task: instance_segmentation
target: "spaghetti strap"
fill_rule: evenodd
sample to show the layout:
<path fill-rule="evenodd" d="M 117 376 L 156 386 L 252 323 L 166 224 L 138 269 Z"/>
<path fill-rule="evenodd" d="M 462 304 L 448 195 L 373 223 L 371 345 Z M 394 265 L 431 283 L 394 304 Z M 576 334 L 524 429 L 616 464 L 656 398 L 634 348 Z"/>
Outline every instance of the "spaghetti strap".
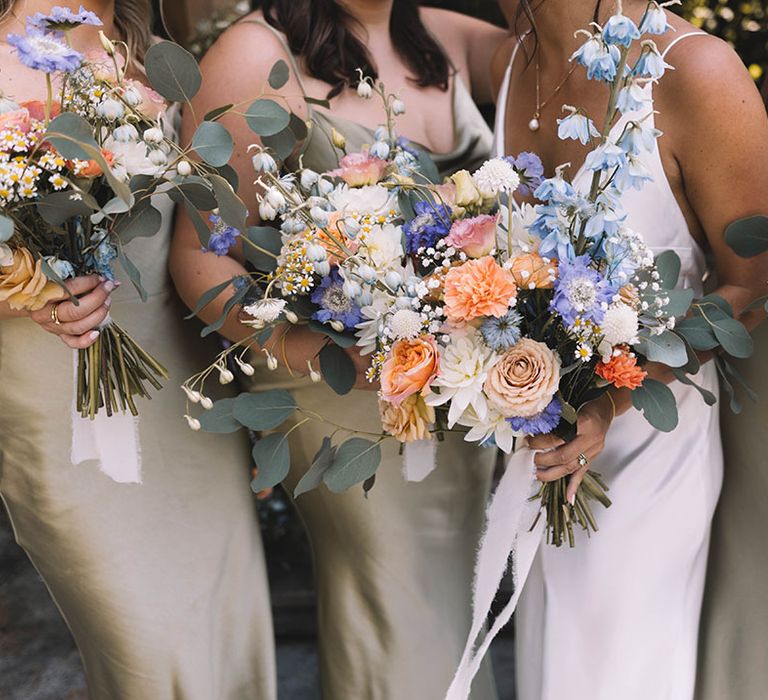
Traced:
<path fill-rule="evenodd" d="M 707 32 L 697 31 L 693 31 L 682 35 L 675 38 L 665 49 L 662 53 L 662 59 L 666 59 L 667 55 L 674 46 L 681 41 L 689 37 L 700 36 L 710 36 Z"/>
<path fill-rule="evenodd" d="M 289 60 L 292 70 L 295 75 L 303 96 L 308 97 L 307 93 L 298 63 L 288 44 L 285 35 L 267 22 L 256 19 L 244 19 L 239 23 L 249 23 L 265 27 L 272 32 L 281 44 Z M 311 110 L 311 104 L 307 103 L 308 108 Z"/>
<path fill-rule="evenodd" d="M 505 155 L 504 130 L 512 69 L 523 39 L 527 36 L 527 32 L 522 37 L 518 37 L 508 63 L 503 79 L 497 99 L 497 106 L 495 124 L 495 141 L 494 152 L 496 156 L 501 157 Z"/>

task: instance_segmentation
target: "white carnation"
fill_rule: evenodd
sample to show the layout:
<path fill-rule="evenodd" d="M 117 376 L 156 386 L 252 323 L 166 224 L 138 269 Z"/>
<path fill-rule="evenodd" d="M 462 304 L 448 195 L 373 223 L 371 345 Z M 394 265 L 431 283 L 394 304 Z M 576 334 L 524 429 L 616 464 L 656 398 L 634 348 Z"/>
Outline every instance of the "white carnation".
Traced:
<path fill-rule="evenodd" d="M 601 329 L 605 341 L 613 346 L 620 344 L 631 344 L 637 341 L 637 336 L 639 328 L 638 315 L 635 310 L 623 303 L 615 303 L 609 307 L 605 314 Z"/>
<path fill-rule="evenodd" d="M 344 184 L 339 186 L 328 195 L 328 199 L 334 209 L 345 215 L 354 214 L 369 214 L 373 216 L 385 216 L 395 209 L 395 197 L 390 190 L 379 185 L 372 185 L 356 188 L 352 188 Z"/>
<path fill-rule="evenodd" d="M 375 226 L 366 234 L 358 251 L 358 257 L 378 272 L 400 266 L 404 253 L 402 245 L 402 231 L 400 227 L 389 224 L 382 226 Z"/>
<path fill-rule="evenodd" d="M 495 158 L 485 162 L 472 176 L 473 181 L 484 196 L 490 197 L 494 197 L 501 192 L 512 193 L 520 186 L 520 179 L 518 175 L 511 164 L 500 158 Z"/>

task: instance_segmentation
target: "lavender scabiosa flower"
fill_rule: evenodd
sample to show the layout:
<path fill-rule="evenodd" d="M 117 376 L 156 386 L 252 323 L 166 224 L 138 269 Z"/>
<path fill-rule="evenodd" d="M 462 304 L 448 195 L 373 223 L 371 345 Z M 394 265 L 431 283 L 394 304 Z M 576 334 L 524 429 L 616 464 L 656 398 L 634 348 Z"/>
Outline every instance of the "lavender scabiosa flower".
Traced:
<path fill-rule="evenodd" d="M 451 225 L 450 209 L 444 205 L 423 201 L 417 201 L 414 206 L 416 217 L 402 226 L 406 242 L 406 253 L 413 254 L 418 252 L 419 248 L 427 248 L 434 247 L 438 241 L 448 235 Z"/>
<path fill-rule="evenodd" d="M 218 215 L 211 214 L 208 219 L 214 226 L 207 245 L 204 250 L 213 253 L 218 256 L 223 256 L 227 255 L 241 233 L 235 228 L 226 224 Z"/>
<path fill-rule="evenodd" d="M 47 35 L 36 30 L 30 30 L 24 35 L 9 34 L 6 41 L 14 48 L 21 63 L 32 69 L 41 71 L 49 74 L 59 72 L 70 73 L 79 68 L 82 63 L 83 55 L 52 35 Z"/>
<path fill-rule="evenodd" d="M 553 398 L 544 410 L 540 413 L 534 416 L 526 418 L 520 417 L 512 417 L 507 419 L 514 431 L 528 436 L 532 436 L 551 433 L 557 427 L 560 422 L 562 411 L 562 406 L 560 402 L 557 398 Z"/>
<path fill-rule="evenodd" d="M 550 309 L 560 315 L 567 326 L 573 326 L 577 318 L 583 321 L 587 320 L 597 324 L 601 323 L 608 308 L 617 290 L 606 281 L 598 271 L 590 267 L 590 257 L 582 255 L 571 260 L 561 259 L 558 271 L 558 278 L 555 283 L 555 290 Z"/>
<path fill-rule="evenodd" d="M 538 188 L 542 181 L 544 173 L 544 168 L 540 158 L 535 153 L 527 152 L 521 152 L 517 157 L 509 156 L 503 158 L 514 167 L 520 178 L 520 185 L 518 189 L 519 193 L 523 196 L 530 196 Z"/>
<path fill-rule="evenodd" d="M 316 287 L 311 296 L 311 301 L 320 307 L 311 317 L 323 323 L 334 321 L 342 323 L 347 330 L 352 330 L 363 320 L 360 308 L 349 299 L 343 288 L 344 282 L 337 269 L 333 269 L 329 275 L 323 278 L 321 283 Z"/>
<path fill-rule="evenodd" d="M 38 12 L 27 19 L 27 26 L 43 31 L 51 32 L 60 32 L 75 28 L 81 25 L 101 26 L 104 24 L 95 13 L 87 10 L 81 5 L 79 11 L 75 12 L 68 8 L 59 6 L 53 7 L 49 14 Z"/>
<path fill-rule="evenodd" d="M 519 341 L 521 337 L 521 332 L 520 325 L 523 319 L 522 315 L 514 309 L 510 309 L 505 315 L 499 318 L 491 317 L 485 319 L 480 327 L 480 332 L 486 344 L 495 351 L 502 352 L 508 349 Z"/>

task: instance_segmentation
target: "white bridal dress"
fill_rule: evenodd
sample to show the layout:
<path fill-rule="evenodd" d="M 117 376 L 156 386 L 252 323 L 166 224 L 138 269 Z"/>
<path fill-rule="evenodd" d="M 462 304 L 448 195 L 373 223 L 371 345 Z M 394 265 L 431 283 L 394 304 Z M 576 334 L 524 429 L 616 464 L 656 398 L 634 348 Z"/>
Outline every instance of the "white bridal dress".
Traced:
<path fill-rule="evenodd" d="M 540 546 L 517 608 L 518 698 L 524 700 L 691 700 L 694 690 L 698 631 L 712 518 L 722 482 L 722 455 L 717 407 L 708 407 L 694 388 L 677 382 L 672 385 L 679 409 L 679 427 L 672 433 L 656 432 L 635 409 L 617 418 L 610 429 L 605 450 L 591 467 L 608 481 L 613 507 L 596 512 L 601 530 L 589 539 L 580 532 L 575 549 Z M 704 253 L 691 235 L 662 166 L 658 149 L 641 157 L 654 178 L 640 191 L 632 190 L 623 196 L 629 226 L 642 234 L 654 251 L 675 250 L 682 262 L 680 285 L 694 289 L 697 296 L 702 295 L 702 278 L 706 270 Z M 514 144 L 505 145 L 503 134 L 514 51 L 500 95 L 497 133 L 499 154 L 515 153 Z M 693 380 L 710 391 L 717 392 L 716 367 L 709 362 Z M 588 189 L 590 173 L 581 168 L 574 181 L 577 188 Z M 622 129 L 627 120 L 643 118 L 645 114 L 625 114 L 617 128 Z M 706 36 L 698 32 L 677 38 L 668 48 L 687 36 Z"/>

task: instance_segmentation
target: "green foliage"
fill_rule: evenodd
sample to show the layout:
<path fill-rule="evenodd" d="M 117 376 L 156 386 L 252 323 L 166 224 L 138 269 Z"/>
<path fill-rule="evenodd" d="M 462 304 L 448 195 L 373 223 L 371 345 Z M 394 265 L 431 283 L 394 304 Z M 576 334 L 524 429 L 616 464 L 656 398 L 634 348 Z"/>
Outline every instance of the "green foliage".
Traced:
<path fill-rule="evenodd" d="M 197 61 L 190 53 L 177 44 L 167 41 L 162 41 L 150 47 L 145 56 L 145 70 L 151 85 L 158 93 L 170 101 L 179 102 L 189 102 L 197 93 L 201 85 L 202 77 Z"/>
<path fill-rule="evenodd" d="M 323 377 L 327 384 L 339 395 L 345 395 L 351 391 L 356 381 L 356 371 L 354 363 L 344 349 L 334 344 L 327 344 L 319 354 L 320 366 Z"/>
<path fill-rule="evenodd" d="M 203 121 L 198 127 L 193 137 L 191 147 L 205 162 L 214 167 L 220 167 L 228 163 L 234 148 L 234 142 L 228 130 L 219 123 L 211 121 Z"/>
<path fill-rule="evenodd" d="M 675 429 L 678 423 L 678 414 L 675 396 L 669 387 L 657 380 L 646 378 L 642 385 L 631 392 L 633 406 L 638 410 L 642 411 L 645 418 L 654 428 L 663 432 L 670 432 Z"/>
<path fill-rule="evenodd" d="M 241 424 L 234 418 L 233 411 L 235 399 L 227 398 L 215 402 L 212 408 L 204 412 L 200 417 L 201 428 L 205 431 L 215 433 L 234 433 L 242 428 Z"/>
<path fill-rule="evenodd" d="M 284 422 L 296 410 L 296 402 L 290 393 L 284 390 L 277 389 L 263 392 L 245 393 L 238 396 L 233 407 L 233 416 L 240 424 L 254 431 L 272 430 Z"/>
<path fill-rule="evenodd" d="M 288 82 L 290 75 L 289 67 L 284 60 L 280 59 L 272 67 L 269 74 L 268 81 L 269 84 L 272 89 L 278 90 L 284 86 Z"/>
<path fill-rule="evenodd" d="M 285 479 L 290 469 L 290 449 L 287 435 L 282 433 L 273 433 L 253 443 L 252 456 L 258 469 L 256 477 L 251 481 L 251 487 L 254 492 L 273 487 Z"/>
<path fill-rule="evenodd" d="M 313 461 L 309 468 L 299 481 L 294 491 L 294 498 L 295 498 L 317 487 L 322 483 L 324 475 L 333 462 L 336 452 L 336 448 L 332 446 L 331 439 L 327 436 L 323 438 L 322 445 L 314 457 Z"/>
<path fill-rule="evenodd" d="M 747 258 L 756 256 L 768 251 L 768 217 L 759 215 L 738 220 L 727 227 L 725 234 L 726 241 L 739 256 Z"/>
<path fill-rule="evenodd" d="M 255 133 L 261 137 L 272 136 L 280 132 L 288 126 L 290 122 L 290 116 L 288 111 L 272 100 L 263 98 L 255 101 L 247 108 L 245 115 L 246 121 L 249 127 Z"/>
<path fill-rule="evenodd" d="M 332 463 L 323 476 L 323 481 L 332 492 L 339 493 L 344 491 L 358 483 L 363 482 L 373 476 L 381 461 L 381 450 L 380 443 L 375 443 L 359 437 L 355 437 L 348 440 L 338 447 Z"/>
<path fill-rule="evenodd" d="M 665 331 L 659 335 L 644 333 L 636 348 L 651 361 L 660 362 L 670 367 L 682 367 L 688 362 L 688 356 L 685 343 L 678 335 L 671 331 Z"/>
<path fill-rule="evenodd" d="M 122 242 L 126 243 L 135 238 L 140 237 L 150 237 L 156 234 L 160 229 L 162 225 L 162 213 L 152 205 L 149 199 L 147 199 L 139 205 L 135 207 L 127 214 L 118 218 L 114 230 Z"/>

